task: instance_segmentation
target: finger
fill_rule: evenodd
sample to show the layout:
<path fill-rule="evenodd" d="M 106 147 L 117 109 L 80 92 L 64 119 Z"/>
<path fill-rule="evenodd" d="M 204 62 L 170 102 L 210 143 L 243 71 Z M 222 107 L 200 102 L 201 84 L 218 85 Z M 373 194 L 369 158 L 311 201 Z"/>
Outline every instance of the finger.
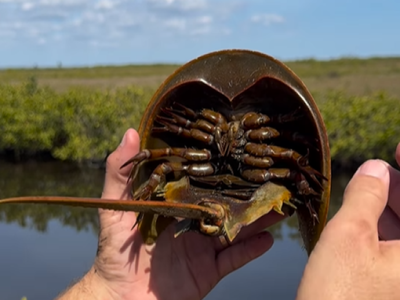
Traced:
<path fill-rule="evenodd" d="M 395 157 L 398 165 L 400 166 L 400 144 L 399 142 L 396 148 L 396 150 Z"/>
<path fill-rule="evenodd" d="M 378 221 L 387 203 L 390 182 L 388 166 L 380 160 L 369 160 L 362 165 L 353 177 L 345 190 L 342 207 L 334 218 L 338 223 L 348 227 L 343 233 L 345 235 L 353 234 L 355 238 L 360 236 L 377 237 L 378 233 Z"/>
<path fill-rule="evenodd" d="M 388 204 L 393 211 L 397 216 L 400 216 L 400 172 L 392 167 L 390 166 L 389 165 L 390 180 L 389 197 Z"/>
<path fill-rule="evenodd" d="M 127 178 L 130 170 L 129 166 L 128 166 L 120 170 L 121 165 L 128 160 L 137 153 L 138 153 L 140 140 L 137 132 L 133 129 L 128 129 L 125 134 L 121 142 L 121 143 L 113 153 L 111 153 L 107 159 L 106 170 L 105 182 L 102 195 L 102 198 L 111 199 L 128 199 L 129 193 L 129 188 L 130 188 L 127 184 Z"/>
<path fill-rule="evenodd" d="M 386 241 L 391 240 L 399 240 L 400 238 L 400 220 L 399 218 L 388 205 L 384 210 L 381 217 L 380 218 L 378 224 L 378 228 L 379 236 L 381 239 Z"/>
<path fill-rule="evenodd" d="M 217 259 L 217 266 L 219 273 L 220 279 L 221 279 L 230 273 L 238 269 L 251 261 L 255 259 L 263 254 L 271 248 L 273 244 L 273 239 L 272 235 L 268 232 L 264 231 L 264 232 L 258 234 L 229 247 L 218 254 Z"/>
<path fill-rule="evenodd" d="M 400 240 L 400 172 L 388 164 L 386 164 L 388 168 L 390 176 L 390 183 L 389 190 L 388 203 L 383 212 L 379 220 L 378 225 L 378 230 L 380 239 L 387 241 Z M 400 161 L 400 143 L 396 150 L 396 159 L 399 164 Z"/>

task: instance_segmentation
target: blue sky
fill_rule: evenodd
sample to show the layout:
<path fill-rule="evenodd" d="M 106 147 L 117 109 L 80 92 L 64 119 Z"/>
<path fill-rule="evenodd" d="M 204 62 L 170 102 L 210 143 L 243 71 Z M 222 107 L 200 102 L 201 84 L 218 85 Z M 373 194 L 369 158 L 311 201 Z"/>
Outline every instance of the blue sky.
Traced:
<path fill-rule="evenodd" d="M 396 0 L 285 0 L 79 0 L 0 0 L 0 68 L 9 67 L 56 66 L 60 63 L 64 66 L 101 65 L 138 63 L 182 63 L 211 51 L 230 48 L 242 48 L 261 51 L 283 60 L 309 58 L 326 59 L 347 56 L 367 57 L 372 56 L 400 56 L 400 1 Z"/>

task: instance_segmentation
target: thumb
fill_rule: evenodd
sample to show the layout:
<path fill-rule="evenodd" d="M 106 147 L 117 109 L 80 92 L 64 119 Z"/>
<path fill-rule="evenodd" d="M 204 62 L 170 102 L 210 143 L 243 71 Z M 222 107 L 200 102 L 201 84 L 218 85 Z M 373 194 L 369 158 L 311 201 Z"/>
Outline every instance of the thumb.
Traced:
<path fill-rule="evenodd" d="M 348 229 L 356 229 L 354 230 L 348 230 L 343 234 L 355 234 L 357 238 L 359 235 L 364 236 L 372 237 L 375 242 L 378 238 L 378 221 L 388 201 L 389 186 L 390 180 L 388 166 L 385 162 L 378 160 L 369 160 L 362 165 L 357 171 L 349 183 L 344 194 L 343 200 L 343 204 L 336 217 L 336 221 L 346 226 L 350 225 Z"/>
<path fill-rule="evenodd" d="M 128 129 L 125 134 L 120 144 L 115 151 L 110 154 L 107 159 L 105 181 L 102 196 L 102 198 L 109 199 L 125 200 L 129 198 L 129 185 L 127 185 L 127 181 L 130 170 L 129 165 L 120 170 L 121 165 L 138 153 L 140 145 L 140 141 L 138 133 L 133 129 Z"/>

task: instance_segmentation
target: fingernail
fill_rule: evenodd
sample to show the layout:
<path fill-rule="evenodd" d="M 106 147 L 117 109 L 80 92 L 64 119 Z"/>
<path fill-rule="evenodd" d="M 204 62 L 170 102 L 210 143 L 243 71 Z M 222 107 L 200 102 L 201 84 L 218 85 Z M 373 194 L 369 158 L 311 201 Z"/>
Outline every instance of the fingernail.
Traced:
<path fill-rule="evenodd" d="M 127 132 L 125 132 L 125 133 L 120 144 L 121 148 L 122 147 L 125 145 L 127 136 Z"/>
<path fill-rule="evenodd" d="M 388 171 L 386 164 L 383 161 L 379 160 L 370 160 L 361 165 L 360 167 L 357 171 L 356 173 L 360 173 L 359 174 L 372 176 L 378 178 L 384 178 Z"/>

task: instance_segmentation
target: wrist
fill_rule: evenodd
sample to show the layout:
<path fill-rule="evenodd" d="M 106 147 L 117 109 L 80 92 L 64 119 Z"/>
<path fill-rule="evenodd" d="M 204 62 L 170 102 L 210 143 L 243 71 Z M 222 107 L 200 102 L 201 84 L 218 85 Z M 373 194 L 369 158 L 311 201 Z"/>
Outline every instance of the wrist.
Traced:
<path fill-rule="evenodd" d="M 108 286 L 107 282 L 97 274 L 96 270 L 92 267 L 89 272 L 84 275 L 84 277 L 71 287 L 60 295 L 56 300 L 74 300 L 78 299 L 99 300 L 120 300 L 120 297 L 110 288 Z"/>

